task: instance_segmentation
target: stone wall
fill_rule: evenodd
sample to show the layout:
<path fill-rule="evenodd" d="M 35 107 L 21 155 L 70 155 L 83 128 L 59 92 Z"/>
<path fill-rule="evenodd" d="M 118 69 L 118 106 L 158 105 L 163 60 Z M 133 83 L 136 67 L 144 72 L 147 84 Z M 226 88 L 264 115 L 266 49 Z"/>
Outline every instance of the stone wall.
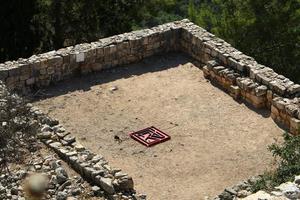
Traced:
<path fill-rule="evenodd" d="M 127 174 L 121 171 L 121 169 L 112 168 L 102 155 L 96 154 L 87 149 L 75 140 L 77 139 L 61 125 L 60 125 L 58 120 L 52 119 L 45 115 L 37 107 L 31 107 L 31 113 L 41 124 L 41 129 L 38 135 L 39 139 L 52 149 L 65 161 L 86 180 L 90 182 L 92 185 L 96 185 L 103 189 L 109 199 L 117 200 L 126 199 L 130 200 L 137 199 L 135 200 L 144 199 L 135 194 L 133 179 Z"/>
<path fill-rule="evenodd" d="M 29 110 L 28 115 L 34 121 L 31 123 L 38 123 L 35 127 L 37 131 L 37 138 L 50 148 L 55 152 L 86 180 L 92 184 L 100 187 L 105 193 L 107 198 L 114 200 L 128 199 L 129 200 L 145 200 L 145 195 L 137 195 L 134 189 L 134 183 L 132 178 L 127 174 L 121 171 L 121 169 L 112 168 L 102 155 L 96 154 L 87 149 L 75 140 L 77 139 L 61 125 L 60 125 L 58 120 L 50 118 L 50 117 L 42 113 L 38 108 L 34 107 L 30 104 L 22 105 L 21 102 L 19 106 L 26 106 Z M 0 104 L 2 101 L 3 106 L 7 100 L 5 95 L 9 95 L 17 101 L 21 99 L 18 95 L 11 95 L 4 84 L 0 80 Z M 4 112 L 0 105 L 0 114 Z M 4 126 L 1 123 L 0 126 Z"/>
<path fill-rule="evenodd" d="M 156 54 L 171 51 L 175 51 L 179 49 L 178 41 L 182 22 L 174 22 L 147 29 L 135 31 L 101 39 L 96 42 L 81 44 L 37 55 L 34 55 L 27 59 L 20 58 L 16 61 L 10 61 L 0 64 L 0 80 L 6 83 L 7 87 L 20 93 L 26 94 L 32 90 L 48 86 L 50 83 L 54 83 L 75 75 L 76 74 L 85 74 L 91 72 L 99 71 L 119 65 L 127 64 L 139 61 L 146 57 Z"/>
<path fill-rule="evenodd" d="M 182 20 L 143 30 L 126 33 L 99 40 L 95 42 L 77 45 L 33 56 L 26 59 L 21 58 L 16 61 L 10 61 L 0 64 L 0 78 L 9 89 L 24 94 L 60 81 L 78 74 L 84 74 L 139 61 L 146 57 L 171 51 L 180 51 L 185 52 L 204 65 L 203 70 L 205 76 L 223 87 L 235 99 L 243 99 L 257 108 L 265 108 L 270 109 L 272 118 L 288 127 L 291 133 L 297 134 L 300 130 L 300 85 L 294 83 L 287 78 L 276 73 L 272 69 L 257 63 L 254 59 L 237 50 L 223 40 L 187 20 Z M 40 137 L 46 144 L 54 150 L 85 178 L 100 186 L 115 199 L 119 198 L 117 192 L 121 195 L 133 195 L 133 180 L 127 175 L 119 170 L 111 169 L 102 156 L 94 154 L 78 144 L 73 136 L 64 130 L 62 126 L 51 120 L 37 110 L 33 110 L 36 116 L 43 116 L 44 124 Z"/>
<path fill-rule="evenodd" d="M 182 26 L 180 44 L 181 42 L 181 50 L 187 53 L 200 62 L 204 64 L 203 71 L 206 77 L 216 82 L 223 87 L 236 99 L 242 98 L 252 105 L 257 108 L 266 108 L 271 110 L 271 117 L 277 122 L 285 126 L 292 134 L 300 134 L 300 85 L 293 82 L 287 78 L 274 72 L 271 68 L 267 67 L 256 62 L 254 58 L 248 56 L 237 50 L 223 40 L 217 37 L 198 26 L 188 21 L 182 20 L 186 23 Z"/>
<path fill-rule="evenodd" d="M 46 53 L 33 56 L 27 59 L 20 59 L 16 61 L 10 61 L 0 64 L 0 80 L 4 81 L 9 89 L 25 94 L 35 89 L 41 88 L 78 74 L 84 74 L 92 72 L 100 71 L 104 69 L 135 62 L 152 55 L 172 51 L 183 51 L 205 65 L 211 60 L 215 60 L 221 67 L 215 66 L 212 69 L 209 64 L 204 68 L 204 72 L 210 69 L 210 77 L 206 72 L 206 77 L 218 80 L 219 84 L 223 85 L 234 98 L 242 97 L 257 108 L 267 108 L 271 110 L 273 119 L 289 128 L 292 133 L 297 134 L 300 129 L 300 85 L 293 82 L 287 78 L 274 72 L 272 69 L 258 63 L 253 58 L 246 55 L 239 51 L 223 40 L 217 37 L 200 27 L 186 20 L 182 20 L 169 23 L 148 29 L 130 32 L 102 39 L 98 41 L 69 47 Z"/>

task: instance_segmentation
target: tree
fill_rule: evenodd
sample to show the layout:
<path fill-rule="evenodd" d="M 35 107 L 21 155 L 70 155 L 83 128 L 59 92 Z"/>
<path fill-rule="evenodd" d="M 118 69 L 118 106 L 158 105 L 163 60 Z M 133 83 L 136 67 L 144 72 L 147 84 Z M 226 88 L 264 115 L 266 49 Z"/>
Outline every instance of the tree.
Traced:
<path fill-rule="evenodd" d="M 300 0 L 230 0 L 226 1 L 218 0 L 206 1 L 199 4 L 196 9 L 193 0 L 189 7 L 193 12 L 188 13 L 192 20 L 196 23 L 203 26 L 220 37 L 224 39 L 243 52 L 253 57 L 259 62 L 271 67 L 279 73 L 291 78 L 295 81 L 300 81 L 299 57 L 300 53 L 299 47 L 300 41 Z"/>
<path fill-rule="evenodd" d="M 32 17 L 36 11 L 35 8 L 35 1 L 33 0 L 24 1 L 20 0 L 14 0 L 10 1 L 0 1 L 0 18 L 1 24 L 0 39 L 0 60 L 7 60 L 13 58 L 28 56 L 33 52 L 34 48 L 39 42 L 39 38 L 35 38 L 33 33 L 31 21 Z"/>

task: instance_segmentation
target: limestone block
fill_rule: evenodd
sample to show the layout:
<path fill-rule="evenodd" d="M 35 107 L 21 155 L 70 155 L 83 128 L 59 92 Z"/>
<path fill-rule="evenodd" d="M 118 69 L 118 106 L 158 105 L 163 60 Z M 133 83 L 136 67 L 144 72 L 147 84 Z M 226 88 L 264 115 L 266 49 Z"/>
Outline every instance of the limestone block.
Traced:
<path fill-rule="evenodd" d="M 295 94 L 300 92 L 300 85 L 298 84 L 294 84 L 292 85 L 288 88 L 288 92 L 291 94 Z"/>
<path fill-rule="evenodd" d="M 265 96 L 267 93 L 267 87 L 263 85 L 256 87 L 255 90 L 255 95 L 258 96 Z"/>
<path fill-rule="evenodd" d="M 75 57 L 76 58 L 76 62 L 84 62 L 85 58 L 84 53 L 82 52 L 78 53 L 77 53 Z"/>
<path fill-rule="evenodd" d="M 215 61 L 215 60 L 211 60 L 207 62 L 207 68 L 210 70 L 212 70 L 212 68 L 219 65 L 218 62 Z"/>
<path fill-rule="evenodd" d="M 237 62 L 234 58 L 230 57 L 227 59 L 228 66 L 229 65 L 231 68 L 236 69 L 237 69 L 238 61 Z"/>
<path fill-rule="evenodd" d="M 129 191 L 133 189 L 134 187 L 134 183 L 132 178 L 128 176 L 124 176 L 118 179 L 118 189 L 122 191 L 125 190 L 125 191 Z"/>
<path fill-rule="evenodd" d="M 221 66 L 215 66 L 214 68 L 213 66 L 213 70 L 217 75 L 218 73 L 218 72 L 225 69 L 225 67 Z"/>
<path fill-rule="evenodd" d="M 274 80 L 269 83 L 271 88 L 272 89 L 277 93 L 280 95 L 284 95 L 284 94 L 286 90 L 286 88 L 282 85 L 281 84 L 278 80 Z"/>
<path fill-rule="evenodd" d="M 231 85 L 229 88 L 230 94 L 234 99 L 238 99 L 240 96 L 241 95 L 241 91 L 239 87 L 237 86 Z"/>
<path fill-rule="evenodd" d="M 240 72 L 244 72 L 245 70 L 245 65 L 243 63 L 239 62 L 236 64 L 236 69 Z"/>
<path fill-rule="evenodd" d="M 208 67 L 206 66 L 205 65 L 202 69 L 204 77 L 207 78 L 209 78 L 210 73 Z"/>
<path fill-rule="evenodd" d="M 300 190 L 296 185 L 296 184 L 291 182 L 287 182 L 285 183 L 284 183 L 277 187 L 275 187 L 276 189 L 281 191 L 284 195 L 285 196 L 290 199 L 299 199 L 300 197 Z"/>
<path fill-rule="evenodd" d="M 266 97 L 260 96 L 259 97 L 251 94 L 251 95 L 248 96 L 247 94 L 247 97 L 252 104 L 255 108 L 261 108 L 265 107 L 266 103 Z"/>
<path fill-rule="evenodd" d="M 103 190 L 109 194 L 114 194 L 115 192 L 115 190 L 112 183 L 114 181 L 110 178 L 108 178 L 100 177 L 99 175 L 97 176 L 96 177 L 96 182 Z"/>
<path fill-rule="evenodd" d="M 224 53 L 219 53 L 218 56 L 219 60 L 225 65 L 226 65 L 228 64 L 228 60 L 227 62 L 229 55 L 230 54 Z"/>
<path fill-rule="evenodd" d="M 274 105 L 280 110 L 285 110 L 285 106 L 289 105 L 288 104 L 287 102 L 282 99 L 277 99 L 279 100 L 273 100 L 273 105 Z"/>
<path fill-rule="evenodd" d="M 295 118 L 290 118 L 290 129 L 293 134 L 299 134 L 300 132 L 300 120 Z"/>
<path fill-rule="evenodd" d="M 48 64 L 48 66 L 55 67 L 53 68 L 61 66 L 63 63 L 63 58 L 60 56 L 56 56 L 52 57 L 47 60 Z"/>
<path fill-rule="evenodd" d="M 285 106 L 285 111 L 292 117 L 298 117 L 296 116 L 298 113 L 298 108 L 300 107 L 294 104 L 289 104 Z"/>
<path fill-rule="evenodd" d="M 250 195 L 249 196 L 245 198 L 240 198 L 243 200 L 259 200 L 257 199 L 271 200 L 272 198 L 273 197 L 269 194 L 263 191 L 258 191 L 257 193 Z"/>

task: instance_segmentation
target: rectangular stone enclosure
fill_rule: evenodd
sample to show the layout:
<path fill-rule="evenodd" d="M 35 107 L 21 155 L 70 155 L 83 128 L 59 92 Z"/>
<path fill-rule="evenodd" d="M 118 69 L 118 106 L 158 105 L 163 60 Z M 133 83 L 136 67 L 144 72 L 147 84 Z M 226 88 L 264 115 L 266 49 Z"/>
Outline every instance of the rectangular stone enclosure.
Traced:
<path fill-rule="evenodd" d="M 95 42 L 77 45 L 33 56 L 27 59 L 20 58 L 16 61 L 10 61 L 0 64 L 0 80 L 6 83 L 8 88 L 23 94 L 62 80 L 77 74 L 84 74 L 139 61 L 146 57 L 158 54 L 175 51 L 181 51 L 188 54 L 206 66 L 203 68 L 206 77 L 216 81 L 223 86 L 235 98 L 243 98 L 250 103 L 259 108 L 266 107 L 270 109 L 272 113 L 272 118 L 288 127 L 291 133 L 295 134 L 299 133 L 300 121 L 300 85 L 294 83 L 287 78 L 274 72 L 271 68 L 259 64 L 252 58 L 235 49 L 229 44 L 203 29 L 187 20 L 183 20 L 170 23 L 147 29 L 135 31 L 101 39 Z"/>
<path fill-rule="evenodd" d="M 287 78 L 274 72 L 271 68 L 259 64 L 252 58 L 237 50 L 229 44 L 200 27 L 187 20 L 182 20 L 161 25 L 151 28 L 122 34 L 106 38 L 90 43 L 81 44 L 33 56 L 26 59 L 21 58 L 16 61 L 10 61 L 0 64 L 0 80 L 4 82 L 7 88 L 20 94 L 26 95 L 39 89 L 72 77 L 137 62 L 154 55 L 172 52 L 182 52 L 191 56 L 203 66 L 203 73 L 206 78 L 219 85 L 235 99 L 242 99 L 257 108 L 266 108 L 271 111 L 271 117 L 277 122 L 284 125 L 292 133 L 297 135 L 300 131 L 300 85 L 294 83 Z M 133 189 L 133 180 L 119 170 L 112 170 L 103 158 L 88 151 L 76 141 L 76 139 L 55 122 L 48 125 L 52 127 L 53 131 L 50 138 L 40 138 L 54 150 L 85 178 L 98 185 L 110 195 L 115 195 L 121 191 L 126 194 Z M 48 118 L 33 109 L 39 116 L 43 116 L 47 122 Z M 86 162 L 82 162 L 83 156 Z"/>

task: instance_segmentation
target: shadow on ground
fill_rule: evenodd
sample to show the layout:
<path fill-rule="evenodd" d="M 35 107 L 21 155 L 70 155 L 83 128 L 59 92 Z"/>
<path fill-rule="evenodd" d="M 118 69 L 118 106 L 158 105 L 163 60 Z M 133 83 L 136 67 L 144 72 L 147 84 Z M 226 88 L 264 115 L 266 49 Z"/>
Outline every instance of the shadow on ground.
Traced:
<path fill-rule="evenodd" d="M 165 55 L 156 55 L 145 59 L 138 63 L 120 66 L 111 69 L 107 69 L 100 72 L 96 72 L 81 76 L 79 75 L 75 77 L 65 80 L 59 82 L 51 85 L 47 88 L 38 90 L 29 95 L 28 98 L 34 101 L 50 98 L 57 96 L 63 95 L 77 90 L 88 91 L 90 90 L 92 86 L 106 83 L 114 81 L 120 79 L 124 79 L 129 78 L 133 76 L 138 76 L 147 73 L 151 73 L 165 70 L 171 68 L 177 67 L 181 64 L 185 64 L 191 62 L 199 67 L 199 64 L 194 60 L 186 54 L 180 53 L 169 53 Z M 167 59 L 167 64 L 165 63 Z"/>

